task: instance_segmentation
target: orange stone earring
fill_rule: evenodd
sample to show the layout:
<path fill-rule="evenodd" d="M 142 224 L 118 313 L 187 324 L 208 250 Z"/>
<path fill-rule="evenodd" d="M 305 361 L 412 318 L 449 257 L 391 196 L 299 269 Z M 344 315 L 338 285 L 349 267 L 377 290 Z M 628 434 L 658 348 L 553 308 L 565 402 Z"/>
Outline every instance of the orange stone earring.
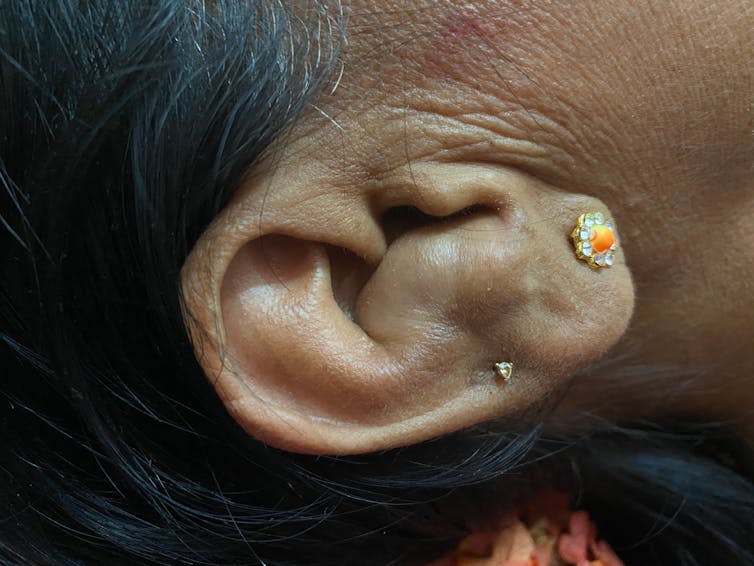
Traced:
<path fill-rule="evenodd" d="M 586 261 L 592 269 L 597 269 L 612 266 L 615 260 L 615 252 L 617 248 L 614 225 L 611 221 L 605 219 L 603 214 L 599 212 L 588 212 L 579 217 L 571 235 L 575 249 L 576 255 L 579 259 Z"/>

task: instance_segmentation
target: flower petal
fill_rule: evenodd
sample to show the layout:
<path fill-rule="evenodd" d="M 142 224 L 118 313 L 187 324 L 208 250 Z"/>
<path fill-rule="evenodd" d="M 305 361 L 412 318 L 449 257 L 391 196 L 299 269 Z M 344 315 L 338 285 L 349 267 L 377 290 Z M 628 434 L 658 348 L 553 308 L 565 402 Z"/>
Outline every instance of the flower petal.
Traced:
<path fill-rule="evenodd" d="M 592 551 L 601 563 L 601 566 L 626 566 L 614 552 L 607 542 L 603 541 L 597 541 L 592 547 Z"/>

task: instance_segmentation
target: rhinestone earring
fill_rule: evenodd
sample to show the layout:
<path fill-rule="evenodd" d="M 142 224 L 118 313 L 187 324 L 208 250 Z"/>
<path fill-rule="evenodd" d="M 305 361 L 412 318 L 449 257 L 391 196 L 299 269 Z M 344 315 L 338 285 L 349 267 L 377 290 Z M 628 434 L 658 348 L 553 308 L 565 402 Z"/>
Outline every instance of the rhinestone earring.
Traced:
<path fill-rule="evenodd" d="M 612 266 L 615 260 L 615 252 L 618 248 L 614 225 L 610 220 L 606 220 L 603 214 L 599 212 L 590 212 L 580 215 L 571 235 L 577 258 L 587 262 L 592 269 L 597 269 Z"/>
<path fill-rule="evenodd" d="M 500 362 L 494 364 L 495 371 L 505 382 L 509 382 L 511 380 L 513 368 L 513 364 L 509 362 Z"/>

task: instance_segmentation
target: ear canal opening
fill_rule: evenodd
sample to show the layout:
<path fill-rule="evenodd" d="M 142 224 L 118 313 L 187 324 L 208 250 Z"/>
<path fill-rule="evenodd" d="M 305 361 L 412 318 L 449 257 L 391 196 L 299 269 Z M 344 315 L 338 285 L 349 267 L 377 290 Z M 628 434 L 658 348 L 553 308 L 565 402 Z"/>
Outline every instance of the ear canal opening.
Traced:
<path fill-rule="evenodd" d="M 390 244 L 404 233 L 411 230 L 438 222 L 440 218 L 425 213 L 416 207 L 412 206 L 397 206 L 386 211 L 382 218 L 382 225 L 387 243 Z"/>
<path fill-rule="evenodd" d="M 337 305 L 350 320 L 355 321 L 355 307 L 359 294 L 375 270 L 375 266 L 369 266 L 365 260 L 346 248 L 330 245 L 325 245 L 330 264 L 332 292 Z"/>
<path fill-rule="evenodd" d="M 460 217 L 471 215 L 486 207 L 482 205 L 474 205 L 467 207 L 447 216 L 434 216 L 426 213 L 414 206 L 406 205 L 391 208 L 384 213 L 382 217 L 382 225 L 386 240 L 388 245 L 405 233 L 425 226 L 442 223 L 454 220 Z"/>

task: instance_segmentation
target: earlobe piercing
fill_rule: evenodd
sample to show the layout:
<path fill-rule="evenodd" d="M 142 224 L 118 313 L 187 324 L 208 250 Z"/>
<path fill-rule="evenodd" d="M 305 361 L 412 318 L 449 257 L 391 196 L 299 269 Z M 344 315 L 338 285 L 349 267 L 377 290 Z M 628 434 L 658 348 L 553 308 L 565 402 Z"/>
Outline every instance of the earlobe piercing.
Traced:
<path fill-rule="evenodd" d="M 613 265 L 617 248 L 614 225 L 611 221 L 605 219 L 603 214 L 599 212 L 588 212 L 579 217 L 571 235 L 577 257 L 587 262 L 591 268 L 597 269 Z"/>
<path fill-rule="evenodd" d="M 513 367 L 512 363 L 508 362 L 500 362 L 494 364 L 495 372 L 506 382 L 510 382 L 512 375 Z"/>

